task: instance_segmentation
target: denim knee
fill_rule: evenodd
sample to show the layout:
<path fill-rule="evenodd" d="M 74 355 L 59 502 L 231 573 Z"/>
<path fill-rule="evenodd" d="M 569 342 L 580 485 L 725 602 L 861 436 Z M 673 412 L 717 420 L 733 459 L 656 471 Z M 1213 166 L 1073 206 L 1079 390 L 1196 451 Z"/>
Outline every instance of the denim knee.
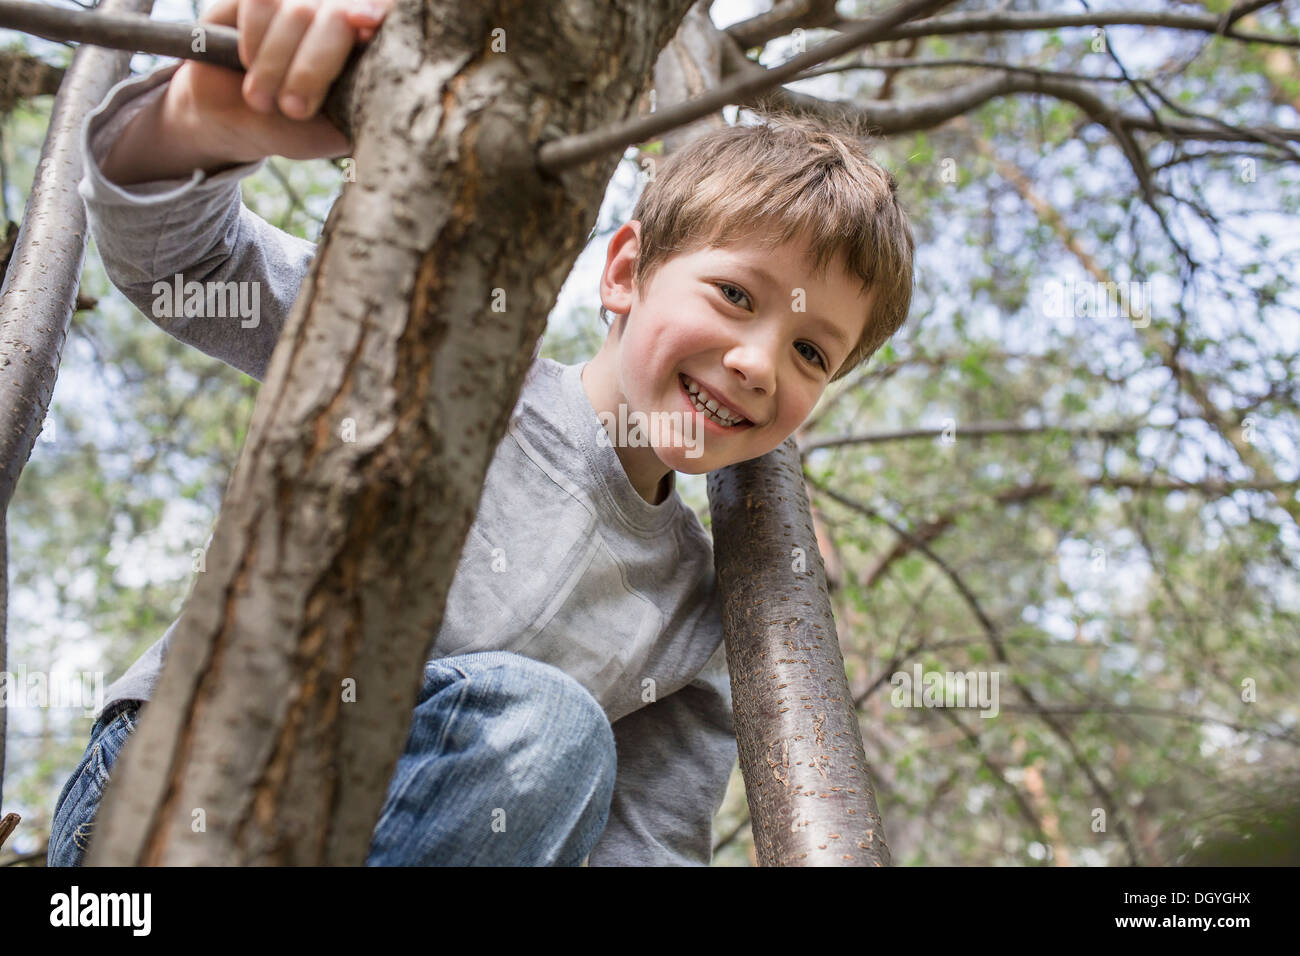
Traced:
<path fill-rule="evenodd" d="M 508 728 L 519 731 L 509 764 L 524 763 L 533 768 L 550 768 L 560 777 L 571 778 L 578 774 L 600 782 L 612 793 L 617 764 L 613 730 L 603 708 L 583 685 L 561 669 L 514 653 L 493 651 L 457 657 L 454 666 L 469 677 L 469 692 L 491 711 L 518 715 Z"/>
<path fill-rule="evenodd" d="M 600 705 L 580 683 L 556 668 L 510 652 L 489 651 L 443 658 L 429 662 L 410 732 L 376 828 L 366 865 L 579 865 L 604 830 L 608 817 L 616 769 L 613 731 Z"/>
<path fill-rule="evenodd" d="M 55 805 L 47 851 L 47 866 L 79 866 L 83 863 L 93 832 L 94 823 L 110 773 L 126 740 L 134 730 L 140 702 L 132 701 L 100 717 L 92 729 L 89 742 L 79 763 L 65 784 Z"/>

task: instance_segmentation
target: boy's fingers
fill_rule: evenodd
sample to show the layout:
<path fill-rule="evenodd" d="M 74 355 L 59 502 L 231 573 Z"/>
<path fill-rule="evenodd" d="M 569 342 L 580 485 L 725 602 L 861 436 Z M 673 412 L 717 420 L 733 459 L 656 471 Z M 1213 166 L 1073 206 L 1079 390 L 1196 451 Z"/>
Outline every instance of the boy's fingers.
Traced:
<path fill-rule="evenodd" d="M 199 18 L 199 22 L 208 23 L 219 25 L 236 26 L 238 21 L 237 13 L 240 0 L 216 0 Z"/>
<path fill-rule="evenodd" d="M 263 112 L 274 112 L 276 98 L 295 52 L 315 17 L 315 10 L 308 0 L 286 0 L 272 20 L 246 76 L 243 87 L 245 98 L 254 109 Z"/>
<path fill-rule="evenodd" d="M 329 4 L 319 10 L 297 49 L 285 77 L 279 97 L 280 109 L 289 117 L 300 119 L 313 115 L 327 92 L 331 83 L 339 74 L 355 42 L 355 35 L 340 6 Z M 298 108 L 287 98 L 296 96 L 303 104 Z"/>
<path fill-rule="evenodd" d="M 291 138 L 282 138 L 278 154 L 290 159 L 301 159 L 345 156 L 351 154 L 351 145 L 347 138 L 324 117 L 318 117 L 298 125 Z"/>
<path fill-rule="evenodd" d="M 349 21 L 354 27 L 367 26 L 377 27 L 384 19 L 392 6 L 392 0 L 349 0 L 347 7 Z"/>
<path fill-rule="evenodd" d="M 239 57 L 247 71 L 255 61 L 270 25 L 274 18 L 277 8 L 277 0 L 237 0 L 238 5 L 237 20 Z"/>

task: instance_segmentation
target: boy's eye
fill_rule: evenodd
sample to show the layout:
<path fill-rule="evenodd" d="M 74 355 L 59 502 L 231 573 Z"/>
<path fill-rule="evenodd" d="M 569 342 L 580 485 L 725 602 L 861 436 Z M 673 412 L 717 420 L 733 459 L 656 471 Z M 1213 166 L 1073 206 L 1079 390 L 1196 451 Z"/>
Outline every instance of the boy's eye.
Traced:
<path fill-rule="evenodd" d="M 803 346 L 808 348 L 812 354 L 808 356 L 810 361 L 816 361 L 824 370 L 827 366 L 825 361 L 818 350 L 810 344 L 805 342 L 796 343 L 797 346 Z"/>
<path fill-rule="evenodd" d="M 740 305 L 740 302 L 732 298 L 726 291 L 729 290 L 738 293 L 741 299 L 748 301 L 748 296 L 736 286 L 729 283 L 717 283 L 717 287 L 721 290 L 725 298 L 733 305 Z"/>
<path fill-rule="evenodd" d="M 741 303 L 728 293 L 729 291 L 738 294 L 742 300 L 748 301 L 748 295 L 732 283 L 720 282 L 715 284 L 729 303 L 739 306 Z M 814 362 L 823 369 L 828 369 L 826 361 L 816 347 L 806 342 L 799 342 L 796 347 L 803 346 L 810 350 L 811 354 L 805 356 L 809 361 Z"/>

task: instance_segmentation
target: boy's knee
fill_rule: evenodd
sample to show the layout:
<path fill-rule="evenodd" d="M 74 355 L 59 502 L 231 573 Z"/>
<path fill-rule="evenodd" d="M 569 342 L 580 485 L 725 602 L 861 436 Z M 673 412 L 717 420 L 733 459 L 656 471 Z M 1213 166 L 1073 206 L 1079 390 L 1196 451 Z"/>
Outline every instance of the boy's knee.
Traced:
<path fill-rule="evenodd" d="M 79 764 L 67 781 L 55 805 L 47 851 L 47 866 L 79 866 L 83 862 L 93 836 L 95 821 L 104 792 L 122 747 L 135 728 L 139 704 L 131 700 L 117 709 L 106 718 L 102 715 L 92 730 L 86 750 Z"/>
<path fill-rule="evenodd" d="M 480 655 L 489 692 L 498 696 L 503 716 L 508 709 L 512 718 L 503 723 L 519 731 L 532 757 L 541 765 L 558 764 L 577 770 L 579 764 L 586 772 L 609 778 L 611 788 L 616 765 L 615 745 L 612 727 L 600 704 L 582 684 L 559 668 L 510 652 L 486 652 Z M 469 685 L 474 686 L 476 680 L 471 676 Z"/>

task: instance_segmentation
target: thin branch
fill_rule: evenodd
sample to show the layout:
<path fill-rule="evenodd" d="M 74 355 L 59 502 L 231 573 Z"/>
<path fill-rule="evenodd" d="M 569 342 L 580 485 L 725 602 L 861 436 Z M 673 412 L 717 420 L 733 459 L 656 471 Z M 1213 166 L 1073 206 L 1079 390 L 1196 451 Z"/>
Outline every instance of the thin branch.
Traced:
<path fill-rule="evenodd" d="M 238 54 L 238 34 L 235 28 L 214 24 L 161 22 L 144 15 L 101 11 L 79 11 L 20 0 L 0 0 L 0 28 L 10 29 L 56 41 L 74 41 L 114 49 L 196 60 L 240 71 L 244 69 Z M 197 50 L 194 30 L 201 30 L 205 50 Z"/>
<path fill-rule="evenodd" d="M 1224 33 L 1243 17 L 1266 7 L 1276 4 L 1280 0 L 1241 0 L 1226 12 L 1223 18 L 1220 33 Z"/>
<path fill-rule="evenodd" d="M 1257 160 L 1261 162 L 1286 162 L 1287 158 L 1272 152 L 1240 149 L 1206 149 L 1191 153 L 1184 153 L 1154 166 L 1152 170 L 1158 172 L 1175 166 L 1210 158 L 1248 158 Z M 1182 198 L 1178 201 L 1188 201 Z"/>
<path fill-rule="evenodd" d="M 1245 42 L 1268 43 L 1285 46 L 1300 46 L 1300 40 L 1268 34 L 1243 33 L 1230 29 L 1240 18 L 1265 6 L 1273 5 L 1278 0 L 1254 0 L 1248 3 L 1239 4 L 1221 18 L 1145 11 L 1100 11 L 1081 14 L 1036 13 L 1006 14 L 1000 11 L 971 13 L 924 20 L 898 28 L 883 38 L 884 40 L 962 34 L 1030 31 L 1043 29 L 1119 26 L 1156 26 L 1203 33 L 1211 37 L 1216 35 Z M 728 27 L 725 31 L 742 49 L 750 49 L 787 32 L 794 26 L 846 29 L 857 21 L 830 16 L 810 14 L 801 19 L 772 17 L 764 14 Z M 795 4 L 778 4 L 779 8 Z"/>
<path fill-rule="evenodd" d="M 1179 104 L 1167 96 L 1151 82 L 1145 80 L 1141 82 L 1169 108 L 1183 116 L 1198 119 L 1227 131 L 1237 133 L 1239 129 L 1212 115 L 1192 110 Z M 1262 141 L 1285 152 L 1292 161 L 1300 162 L 1300 154 L 1290 147 L 1285 139 L 1263 129 L 1256 128 L 1255 133 Z"/>
<path fill-rule="evenodd" d="M 724 836 L 719 839 L 712 849 L 715 856 L 721 850 L 733 842 L 740 834 L 750 827 L 751 820 L 747 809 L 735 827 Z"/>
<path fill-rule="evenodd" d="M 1038 67 L 1011 65 L 1001 61 L 975 58 L 951 57 L 905 59 L 901 58 L 867 58 L 860 56 L 853 60 L 840 64 L 834 64 L 807 71 L 799 76 L 799 80 L 860 69 L 867 70 L 893 71 L 916 68 L 929 69 L 960 68 L 992 69 L 1005 72 L 1020 73 L 1089 82 L 1093 81 L 1116 83 L 1126 82 L 1124 77 L 1075 73 Z"/>
<path fill-rule="evenodd" d="M 788 109 L 830 117 L 856 119 L 871 127 L 878 136 L 890 136 L 934 128 L 997 98 L 1022 93 L 1039 93 L 1075 104 L 1086 114 L 1088 119 L 1127 139 L 1133 131 L 1159 132 L 1172 140 L 1237 141 L 1270 143 L 1277 139 L 1300 141 L 1300 130 L 1277 126 L 1233 127 L 1220 123 L 1191 123 L 1170 118 L 1158 123 L 1145 116 L 1124 112 L 1111 106 L 1083 84 L 1051 74 L 1003 70 L 953 89 L 903 103 L 878 100 L 833 102 L 780 87 L 768 92 L 765 98 Z M 767 72 L 734 50 L 724 50 L 724 73 L 758 76 Z"/>
<path fill-rule="evenodd" d="M 782 0 L 773 4 L 770 10 L 728 27 L 725 31 L 743 50 L 759 47 L 771 40 L 788 34 L 797 28 L 811 28 L 832 26 L 842 22 L 835 10 L 836 0 Z"/>
<path fill-rule="evenodd" d="M 1300 48 L 1300 38 L 1263 33 L 1243 33 L 1230 28 L 1224 30 L 1222 18 L 1165 12 L 1135 11 L 1097 11 L 1078 14 L 1038 13 L 992 14 L 981 13 L 959 14 L 900 25 L 883 36 L 881 40 L 980 33 L 1029 31 L 1086 27 L 1131 26 L 1148 26 L 1215 34 L 1238 41 Z M 858 21 L 847 20 L 831 26 L 842 28 L 850 26 Z"/>
<path fill-rule="evenodd" d="M 805 476 L 809 485 L 849 508 L 883 523 L 898 535 L 907 539 L 943 571 L 979 622 L 999 663 L 1010 664 L 1000 632 L 961 575 L 926 544 L 873 508 L 846 496 L 823 484 Z M 1073 739 L 1052 716 L 1044 711 L 1032 692 L 1016 674 L 1012 673 L 1009 678 L 1012 685 L 1039 717 L 1066 746 L 1075 764 L 1086 776 L 1093 791 L 1105 805 L 1109 814 L 1118 820 L 1117 827 L 1133 865 L 1140 863 L 1137 848 L 1120 813 L 1120 805 Z"/>
<path fill-rule="evenodd" d="M 951 5 L 955 0 L 910 0 L 882 16 L 858 23 L 850 30 L 776 67 L 743 73 L 702 95 L 649 115 L 579 135 L 562 137 L 543 145 L 538 154 L 539 167 L 552 173 L 575 166 L 612 151 L 649 140 L 658 135 L 691 122 L 731 104 L 745 104 L 782 83 L 791 81 L 800 71 L 879 40 L 899 24 Z"/>
<path fill-rule="evenodd" d="M 1009 793 L 1020 812 L 1044 844 L 1050 843 L 1041 819 L 1026 799 L 1020 789 L 1008 780 L 1002 767 L 992 759 L 980 743 L 979 736 L 947 708 L 937 708 L 941 716 L 950 721 L 960 732 L 965 740 L 978 756 L 982 765 L 987 769 L 1001 787 Z"/>
<path fill-rule="evenodd" d="M 1091 438 L 1111 438 L 1134 434 L 1142 428 L 1159 427 L 1146 424 L 1122 426 L 1094 426 L 1024 425 L 1007 422 L 985 422 L 954 427 L 953 434 L 975 439 L 984 437 L 1014 435 L 1029 435 L 1049 433 Z M 814 441 L 800 447 L 801 458 L 822 449 L 848 445 L 873 444 L 940 436 L 946 433 L 947 429 L 939 427 L 872 432 Z"/>
<path fill-rule="evenodd" d="M 1300 747 L 1300 739 L 1293 734 L 1243 725 L 1212 716 L 1183 712 L 1171 709 L 1140 706 L 1118 706 L 1100 708 L 1093 706 L 1064 706 L 1045 708 L 1048 712 L 1063 716 L 1103 716 L 1108 714 L 1157 717 L 1199 723 L 1214 723 L 1240 733 L 1264 736 L 1295 747 Z M 1023 713 L 1036 713 L 1032 709 L 1013 704 L 1000 706 L 1000 712 Z"/>
<path fill-rule="evenodd" d="M 306 217 L 323 226 L 326 221 L 310 211 L 301 197 L 293 186 L 287 174 L 281 169 L 279 165 L 268 159 L 267 166 L 273 176 L 280 184 L 285 191 L 289 201 L 288 207 L 277 228 L 284 229 L 295 210 L 301 211 Z"/>
<path fill-rule="evenodd" d="M 1142 199 L 1155 215 L 1165 236 L 1189 269 L 1194 271 L 1197 265 L 1185 245 L 1176 238 L 1164 210 L 1159 205 L 1150 167 L 1145 152 L 1139 145 L 1130 131 L 1117 121 L 1112 127 L 1112 132 L 1128 159 L 1140 187 Z M 1162 134 L 1167 134 L 1167 129 L 1156 108 L 1151 104 L 1143 93 L 1142 88 L 1131 76 L 1107 36 L 1103 36 L 1106 51 L 1129 87 L 1134 93 Z M 1082 0 L 1084 7 L 1091 10 L 1086 0 Z M 1227 29 L 1228 25 L 1225 20 L 1220 27 Z"/>

